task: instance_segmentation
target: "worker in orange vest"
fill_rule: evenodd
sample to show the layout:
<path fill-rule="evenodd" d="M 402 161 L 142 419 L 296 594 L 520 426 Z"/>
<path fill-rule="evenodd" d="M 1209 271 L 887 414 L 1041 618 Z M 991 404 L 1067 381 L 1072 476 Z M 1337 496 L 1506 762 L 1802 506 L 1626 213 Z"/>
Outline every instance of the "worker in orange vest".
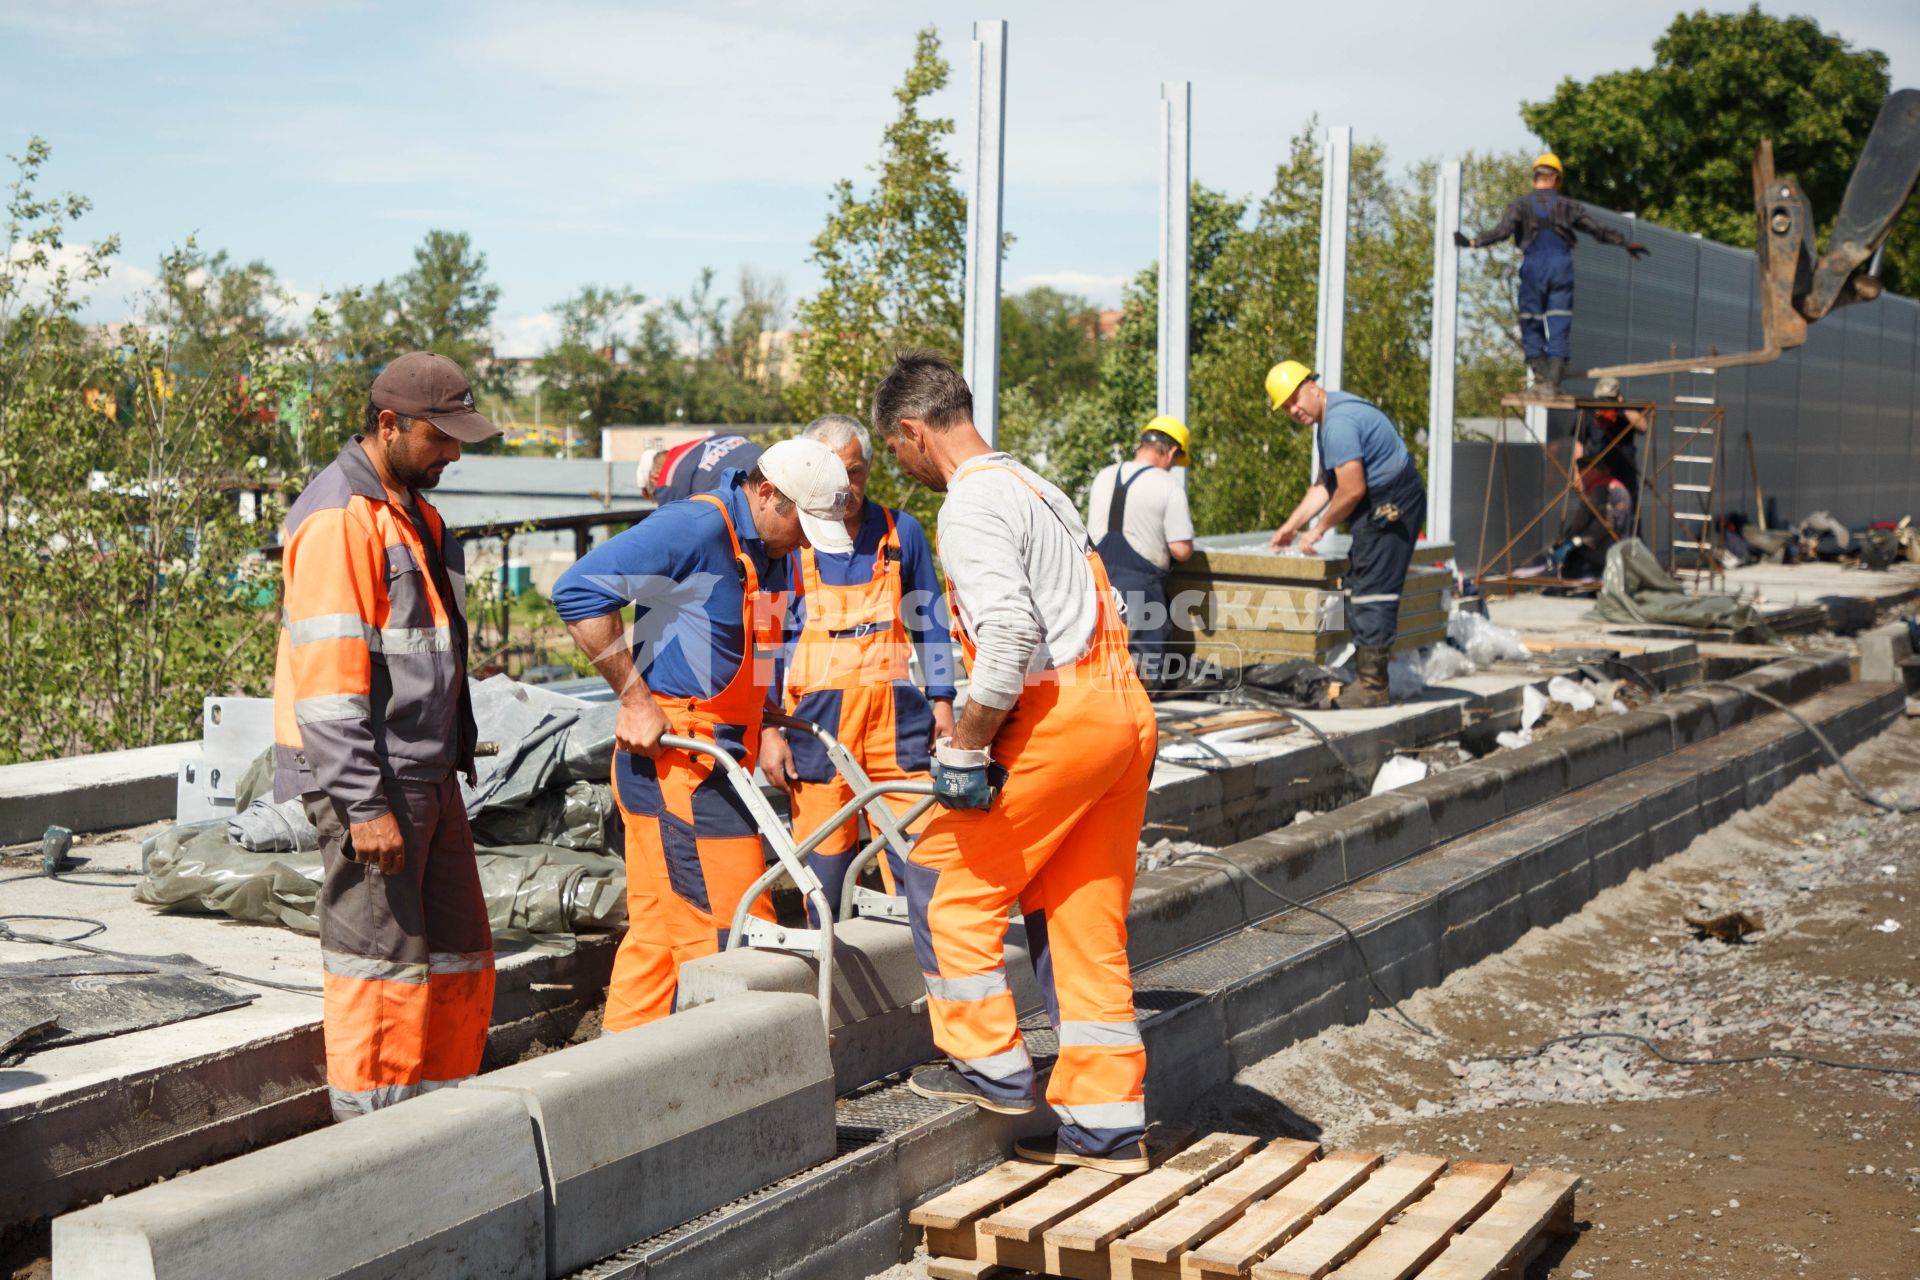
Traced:
<path fill-rule="evenodd" d="M 936 743 L 931 774 L 943 809 L 918 837 L 904 872 L 911 922 L 936 1042 L 951 1062 L 913 1075 L 914 1092 L 1016 1115 L 1033 1109 L 1036 1079 L 1003 963 L 1008 913 L 1016 899 L 1059 1049 L 1045 1096 L 1060 1121 L 1057 1132 L 1015 1143 L 1022 1158 L 1122 1173 L 1145 1171 L 1145 1052 L 1135 1011 L 1126 944 L 1126 916 L 1157 741 L 1155 714 L 1127 652 L 1128 635 L 1099 555 L 1068 496 L 983 439 L 972 421 L 972 394 L 958 371 L 937 355 L 901 355 L 875 392 L 872 420 L 906 474 L 944 496 L 937 537 L 970 674 L 968 702 L 952 735 Z"/>
<path fill-rule="evenodd" d="M 784 673 L 784 703 L 789 714 L 821 726 L 840 739 L 873 782 L 926 777 L 933 739 L 953 732 L 953 654 L 933 553 L 921 524 L 911 514 L 865 500 L 873 445 L 865 425 L 847 415 L 827 415 L 810 423 L 801 436 L 835 450 L 846 468 L 853 504 L 845 523 L 854 545 L 844 555 L 813 546 L 792 553 L 787 572 L 793 591 L 787 630 L 789 646 Z M 812 834 L 853 796 L 816 738 L 790 733 L 791 775 L 768 777 L 789 790 L 796 841 Z M 850 818 L 811 853 L 811 864 L 824 885 L 828 902 L 837 905 L 858 841 L 859 819 Z M 918 650 L 926 691 L 911 680 L 910 653 Z M 890 893 L 894 888 L 891 847 L 880 866 Z M 897 812 L 909 808 L 915 797 L 903 796 L 888 801 Z"/>

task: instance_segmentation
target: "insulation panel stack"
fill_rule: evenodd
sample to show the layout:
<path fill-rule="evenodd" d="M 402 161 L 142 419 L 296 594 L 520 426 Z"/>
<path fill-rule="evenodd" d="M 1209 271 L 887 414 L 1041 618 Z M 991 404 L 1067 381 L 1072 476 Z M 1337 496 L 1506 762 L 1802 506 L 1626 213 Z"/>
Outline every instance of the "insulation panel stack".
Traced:
<path fill-rule="evenodd" d="M 1344 556 L 1303 556 L 1253 547 L 1240 549 L 1196 549 L 1192 558 L 1176 567 L 1168 582 L 1175 642 L 1189 642 L 1193 657 L 1234 666 L 1296 657 L 1326 663 L 1349 642 L 1345 580 L 1351 566 Z M 1435 644 L 1445 638 L 1453 578 L 1449 570 L 1435 566 L 1451 558 L 1455 550 L 1450 543 L 1420 543 L 1409 571 L 1398 617 L 1394 652 L 1404 652 Z"/>

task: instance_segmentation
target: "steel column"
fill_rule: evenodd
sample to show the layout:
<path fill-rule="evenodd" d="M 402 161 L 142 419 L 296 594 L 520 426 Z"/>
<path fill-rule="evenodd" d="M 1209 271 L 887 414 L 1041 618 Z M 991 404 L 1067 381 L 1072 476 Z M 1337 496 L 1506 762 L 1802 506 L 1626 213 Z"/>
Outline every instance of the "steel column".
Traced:
<path fill-rule="evenodd" d="M 1459 251 L 1452 239 L 1460 227 L 1462 165 L 1456 160 L 1441 164 L 1435 187 L 1434 268 L 1428 437 L 1427 502 L 1427 529 L 1430 540 L 1450 542 L 1454 436 L 1458 311 Z"/>
<path fill-rule="evenodd" d="M 1324 147 L 1319 276 L 1317 295 L 1318 308 L 1314 368 L 1326 390 L 1340 390 L 1342 386 L 1351 150 L 1352 128 L 1330 125 Z M 1313 438 L 1312 474 L 1318 474 L 1320 466 L 1317 432 Z"/>
<path fill-rule="evenodd" d="M 1186 423 L 1188 415 L 1189 319 L 1191 82 L 1170 80 L 1161 85 L 1161 191 L 1158 304 L 1157 411 Z"/>
<path fill-rule="evenodd" d="M 968 196 L 965 321 L 963 344 L 963 371 L 973 394 L 975 424 L 989 444 L 995 443 L 997 432 L 1005 129 L 1004 122 L 1007 21 L 989 20 L 975 23 L 973 45 L 973 131 Z"/>

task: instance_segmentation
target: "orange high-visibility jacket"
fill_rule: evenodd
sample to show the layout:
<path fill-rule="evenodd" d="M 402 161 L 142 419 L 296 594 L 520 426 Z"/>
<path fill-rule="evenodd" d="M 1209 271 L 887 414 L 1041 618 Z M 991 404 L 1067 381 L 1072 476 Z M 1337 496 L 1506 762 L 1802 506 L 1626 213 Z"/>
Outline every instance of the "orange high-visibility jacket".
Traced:
<path fill-rule="evenodd" d="M 465 670 L 464 554 L 458 539 L 445 539 L 443 522 L 433 507 L 415 494 L 418 514 L 441 551 L 451 599 L 442 599 L 419 531 L 403 506 L 391 502 L 356 434 L 334 462 L 317 475 L 289 510 L 284 530 L 284 608 L 275 673 L 276 797 L 321 791 L 343 804 L 350 822 L 368 821 L 390 811 L 382 777 L 435 783 L 456 767 L 472 778 L 476 734 Z"/>

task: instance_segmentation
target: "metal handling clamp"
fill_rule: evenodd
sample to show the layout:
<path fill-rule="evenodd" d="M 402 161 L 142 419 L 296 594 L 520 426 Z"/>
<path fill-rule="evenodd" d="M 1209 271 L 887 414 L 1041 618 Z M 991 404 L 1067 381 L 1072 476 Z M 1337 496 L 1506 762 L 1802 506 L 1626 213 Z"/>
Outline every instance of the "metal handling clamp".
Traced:
<path fill-rule="evenodd" d="M 874 785 L 854 764 L 859 781 L 850 776 L 856 794 L 819 829 L 797 844 L 749 772 L 731 754 L 713 742 L 669 734 L 661 739 L 661 746 L 709 758 L 721 769 L 775 854 L 775 861 L 743 892 L 731 924 L 726 950 L 749 946 L 814 954 L 818 965 L 818 995 L 824 1024 L 831 1030 L 834 918 L 822 884 L 805 859 L 826 835 L 871 804 L 886 810 L 880 798 L 890 794 L 918 794 L 933 802 L 932 782 L 904 780 Z M 782 875 L 788 876 L 812 909 L 818 928 L 792 928 L 750 914 L 752 906 Z M 881 840 L 877 839 L 861 856 L 869 859 Z M 768 718 L 790 728 L 786 717 Z"/>

